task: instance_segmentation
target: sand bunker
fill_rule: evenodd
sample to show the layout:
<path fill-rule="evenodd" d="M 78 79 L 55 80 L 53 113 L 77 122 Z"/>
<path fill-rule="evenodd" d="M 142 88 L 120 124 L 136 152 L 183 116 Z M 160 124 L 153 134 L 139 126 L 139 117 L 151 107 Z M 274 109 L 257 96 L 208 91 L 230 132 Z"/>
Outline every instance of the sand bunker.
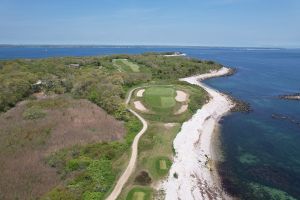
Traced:
<path fill-rule="evenodd" d="M 173 114 L 177 115 L 182 113 L 186 111 L 188 107 L 188 105 L 182 105 L 179 110 L 178 110 Z"/>
<path fill-rule="evenodd" d="M 175 98 L 177 102 L 185 102 L 187 99 L 187 94 L 185 92 L 178 90 L 176 92 L 176 97 Z"/>
<path fill-rule="evenodd" d="M 145 89 L 142 89 L 138 91 L 136 95 L 138 97 L 143 97 L 143 93 L 145 92 Z"/>
<path fill-rule="evenodd" d="M 134 105 L 136 109 L 144 112 L 148 112 L 148 109 L 146 108 L 145 107 L 141 102 L 142 101 L 136 101 L 135 100 Z"/>

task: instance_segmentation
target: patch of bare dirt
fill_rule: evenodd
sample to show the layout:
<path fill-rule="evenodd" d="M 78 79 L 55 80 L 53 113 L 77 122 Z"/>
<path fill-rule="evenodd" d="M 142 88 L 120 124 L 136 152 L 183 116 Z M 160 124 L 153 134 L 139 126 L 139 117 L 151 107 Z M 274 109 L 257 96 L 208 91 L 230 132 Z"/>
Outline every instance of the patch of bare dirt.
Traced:
<path fill-rule="evenodd" d="M 25 119 L 23 114 L 28 108 L 29 102 L 24 102 L 20 103 L 14 108 L 0 115 L 0 171 L 1 175 L 0 182 L 0 199 L 36 199 L 48 191 L 60 182 L 60 177 L 56 173 L 55 169 L 50 167 L 46 163 L 45 158 L 51 153 L 60 149 L 72 146 L 76 144 L 84 144 L 103 141 L 108 141 L 121 139 L 125 133 L 124 124 L 110 116 L 102 109 L 86 100 L 75 100 L 67 97 L 63 97 L 64 107 L 41 108 L 46 116 L 33 120 L 29 119 Z M 40 98 L 30 104 L 36 106 L 35 102 L 50 101 L 46 98 Z"/>
<path fill-rule="evenodd" d="M 175 123 L 166 123 L 165 122 L 164 127 L 168 129 L 173 127 L 177 124 Z"/>

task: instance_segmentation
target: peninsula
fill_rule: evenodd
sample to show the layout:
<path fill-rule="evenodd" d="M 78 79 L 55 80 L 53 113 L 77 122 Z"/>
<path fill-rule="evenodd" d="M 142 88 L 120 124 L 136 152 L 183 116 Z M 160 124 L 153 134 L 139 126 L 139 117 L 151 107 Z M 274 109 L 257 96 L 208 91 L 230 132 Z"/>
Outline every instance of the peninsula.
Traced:
<path fill-rule="evenodd" d="M 213 134 L 220 118 L 229 111 L 233 104 L 226 96 L 198 81 L 207 78 L 226 75 L 230 71 L 218 63 L 190 58 L 178 53 L 147 53 L 140 55 L 117 55 L 97 57 L 74 57 L 1 61 L 0 123 L 1 163 L 0 169 L 4 174 L 0 182 L 3 198 L 12 198 L 12 190 L 14 197 L 49 199 L 141 199 L 164 198 L 168 199 L 179 198 L 183 199 L 189 195 L 194 195 L 191 188 L 196 187 L 196 197 L 207 199 L 211 196 L 224 197 L 214 165 L 213 145 L 211 143 Z M 201 181 L 203 185 L 195 185 L 196 180 Z M 176 195 L 172 190 L 177 190 Z"/>

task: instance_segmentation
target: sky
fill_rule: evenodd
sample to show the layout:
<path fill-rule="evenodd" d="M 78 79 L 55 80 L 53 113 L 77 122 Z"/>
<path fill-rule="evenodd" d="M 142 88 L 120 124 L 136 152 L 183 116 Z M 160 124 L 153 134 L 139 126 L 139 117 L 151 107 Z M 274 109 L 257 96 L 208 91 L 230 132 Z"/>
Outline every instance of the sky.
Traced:
<path fill-rule="evenodd" d="M 300 47 L 300 0 L 169 0 L 40 0 L 0 0 L 0 44 L 60 44 L 109 45 L 173 45 L 196 46 L 232 46 L 275 47 Z"/>

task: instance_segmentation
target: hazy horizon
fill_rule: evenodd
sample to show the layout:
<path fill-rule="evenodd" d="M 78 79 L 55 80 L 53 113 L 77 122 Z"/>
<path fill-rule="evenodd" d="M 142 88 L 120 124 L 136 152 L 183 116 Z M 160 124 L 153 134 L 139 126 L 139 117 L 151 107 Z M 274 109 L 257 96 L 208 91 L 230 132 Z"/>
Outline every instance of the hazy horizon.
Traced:
<path fill-rule="evenodd" d="M 278 0 L 269 1 L 253 0 L 201 0 L 173 1 L 169 0 L 161 1 L 157 0 L 149 1 L 126 0 L 118 1 L 101 0 L 101 1 L 92 0 L 87 3 L 78 0 L 70 1 L 47 0 L 43 1 L 31 0 L 26 1 L 14 0 L 1 0 L 0 5 L 0 30 L 0 44 L 31 45 L 130 45 L 165 46 L 201 46 L 224 47 L 300 47 L 300 28 L 297 24 L 300 20 L 300 2 L 296 0 L 288 0 L 284 1 Z"/>
<path fill-rule="evenodd" d="M 3 43 L 2 45 L 0 42 L 0 47 L 10 47 L 8 46 L 15 47 L 43 47 L 177 47 L 186 48 L 184 47 L 191 48 L 248 48 L 269 49 L 299 49 L 300 47 L 300 46 L 215 46 L 195 45 L 176 45 L 168 44 L 164 45 L 158 44 L 7 44 Z"/>

